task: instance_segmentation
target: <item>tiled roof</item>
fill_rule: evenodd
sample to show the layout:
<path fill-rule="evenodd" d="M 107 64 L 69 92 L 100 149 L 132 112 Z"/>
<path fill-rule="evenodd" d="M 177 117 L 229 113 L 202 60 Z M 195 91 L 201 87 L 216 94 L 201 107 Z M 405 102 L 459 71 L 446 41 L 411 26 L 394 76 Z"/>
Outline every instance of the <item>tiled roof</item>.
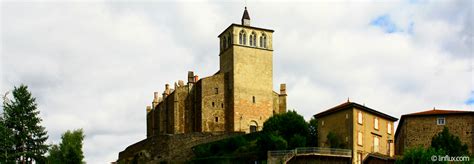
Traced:
<path fill-rule="evenodd" d="M 454 110 L 448 110 L 434 109 L 430 109 L 432 110 L 421 111 L 423 112 L 418 112 L 407 114 L 401 116 L 400 121 L 396 130 L 395 134 L 395 138 L 397 138 L 400 129 L 403 124 L 404 120 L 408 117 L 412 117 L 429 116 L 443 115 L 464 114 L 470 114 L 474 115 L 474 111 L 470 111 Z"/>
<path fill-rule="evenodd" d="M 453 110 L 445 110 L 435 109 L 431 109 L 433 110 L 428 110 L 420 112 L 412 113 L 404 115 L 407 116 L 411 116 L 428 115 L 438 115 L 455 114 L 463 114 L 474 113 L 474 111 L 469 111 Z"/>
<path fill-rule="evenodd" d="M 378 116 L 394 121 L 397 121 L 398 119 L 394 117 L 378 111 L 356 103 L 347 101 L 348 102 L 343 103 L 339 105 L 314 115 L 316 117 L 320 117 L 348 108 L 355 107 L 358 109 L 360 109 Z"/>

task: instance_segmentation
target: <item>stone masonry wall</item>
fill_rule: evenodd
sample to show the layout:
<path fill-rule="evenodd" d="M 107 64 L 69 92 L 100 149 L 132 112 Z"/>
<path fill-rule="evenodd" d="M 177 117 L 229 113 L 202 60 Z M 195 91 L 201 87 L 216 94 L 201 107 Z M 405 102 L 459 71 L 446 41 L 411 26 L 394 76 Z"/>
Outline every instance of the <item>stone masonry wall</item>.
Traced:
<path fill-rule="evenodd" d="M 474 115 L 463 114 L 465 115 L 445 115 L 445 125 L 437 125 L 437 118 L 440 116 L 413 116 L 405 118 L 404 131 L 406 133 L 404 140 L 402 143 L 404 144 L 396 147 L 401 147 L 402 150 L 420 145 L 424 147 L 428 147 L 431 145 L 431 141 L 432 137 L 442 131 L 445 126 L 449 128 L 450 133 L 459 136 L 461 141 L 467 144 L 470 153 L 474 152 L 473 142 L 474 134 Z M 399 152 L 403 155 L 403 150 Z"/>
<path fill-rule="evenodd" d="M 135 161 L 139 163 L 158 163 L 162 162 L 175 163 L 182 163 L 193 158 L 195 156 L 192 151 L 192 147 L 201 144 L 215 141 L 223 139 L 234 136 L 243 135 L 243 133 L 206 133 L 194 132 L 196 133 L 176 134 L 165 134 L 153 136 L 143 140 L 139 142 L 129 146 L 123 151 L 119 153 L 118 163 L 131 163 Z"/>

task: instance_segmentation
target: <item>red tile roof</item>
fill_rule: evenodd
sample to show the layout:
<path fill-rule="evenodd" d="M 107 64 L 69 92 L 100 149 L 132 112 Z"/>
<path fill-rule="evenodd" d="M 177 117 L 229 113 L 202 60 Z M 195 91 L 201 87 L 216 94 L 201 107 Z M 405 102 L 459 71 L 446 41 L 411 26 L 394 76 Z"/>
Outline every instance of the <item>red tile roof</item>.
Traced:
<path fill-rule="evenodd" d="M 453 110 L 445 110 L 435 109 L 431 109 L 433 110 L 428 110 L 420 112 L 412 113 L 404 115 L 407 116 L 411 116 L 428 115 L 437 115 L 454 114 L 463 114 L 474 113 L 474 111 L 469 111 Z"/>
<path fill-rule="evenodd" d="M 329 109 L 314 115 L 316 117 L 321 117 L 338 111 L 341 110 L 349 108 L 354 107 L 376 115 L 393 121 L 397 121 L 398 119 L 394 117 L 378 111 L 356 103 L 347 101 L 347 102 L 341 104 Z"/>
<path fill-rule="evenodd" d="M 395 138 L 397 138 L 400 129 L 403 124 L 404 120 L 408 117 L 412 117 L 429 116 L 443 115 L 464 114 L 470 114 L 474 115 L 474 111 L 470 111 L 452 110 L 446 110 L 434 109 L 430 109 L 432 110 L 421 111 L 423 112 L 418 112 L 402 115 L 399 122 L 398 126 L 395 133 Z"/>

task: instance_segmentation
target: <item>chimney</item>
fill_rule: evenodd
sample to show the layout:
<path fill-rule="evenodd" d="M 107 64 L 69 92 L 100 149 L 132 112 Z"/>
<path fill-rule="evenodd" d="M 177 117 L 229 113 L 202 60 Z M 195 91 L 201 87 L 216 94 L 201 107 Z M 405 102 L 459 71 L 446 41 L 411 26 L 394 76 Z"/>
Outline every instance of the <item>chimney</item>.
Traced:
<path fill-rule="evenodd" d="M 188 71 L 188 83 L 194 83 L 194 72 L 192 71 Z"/>
<path fill-rule="evenodd" d="M 287 84 L 284 83 L 280 84 L 280 95 L 286 95 L 286 85 Z"/>
<path fill-rule="evenodd" d="M 152 109 L 152 107 L 150 106 L 146 106 L 146 109 L 147 113 L 151 111 Z"/>
<path fill-rule="evenodd" d="M 152 104 L 154 109 L 158 104 L 159 102 L 159 92 L 154 92 L 154 98 Z"/>

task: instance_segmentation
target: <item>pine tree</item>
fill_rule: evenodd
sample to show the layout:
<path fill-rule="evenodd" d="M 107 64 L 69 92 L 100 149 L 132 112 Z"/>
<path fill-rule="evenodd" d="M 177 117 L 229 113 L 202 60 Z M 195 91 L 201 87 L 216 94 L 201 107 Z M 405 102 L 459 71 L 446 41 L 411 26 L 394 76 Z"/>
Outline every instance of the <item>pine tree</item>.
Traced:
<path fill-rule="evenodd" d="M 4 111 L 5 127 L 11 130 L 12 134 L 11 138 L 13 142 L 11 157 L 15 159 L 16 162 L 21 163 L 31 163 L 34 161 L 38 163 L 43 163 L 45 160 L 44 155 L 48 149 L 48 147 L 45 143 L 48 137 L 44 127 L 43 128 L 40 124 L 42 120 L 39 116 L 39 113 L 35 99 L 28 90 L 27 86 L 23 85 L 19 87 L 15 87 L 12 93 L 13 97 L 13 101 L 4 101 Z"/>
<path fill-rule="evenodd" d="M 2 116 L 0 118 L 0 140 L 1 138 L 0 145 L 0 163 L 13 163 L 13 159 L 11 158 L 12 148 L 13 148 L 12 133 L 10 129 L 5 126 L 5 121 L 2 114 Z"/>

